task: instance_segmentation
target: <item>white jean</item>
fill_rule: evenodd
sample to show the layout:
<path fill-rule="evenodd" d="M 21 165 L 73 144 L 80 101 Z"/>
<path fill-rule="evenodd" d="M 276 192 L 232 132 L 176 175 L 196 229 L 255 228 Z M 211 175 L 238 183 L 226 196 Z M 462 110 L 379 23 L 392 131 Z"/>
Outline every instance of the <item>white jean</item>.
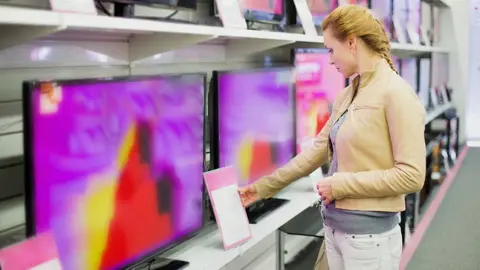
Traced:
<path fill-rule="evenodd" d="M 326 253 L 330 270 L 398 270 L 400 266 L 400 262 L 402 250 L 402 239 L 400 227 L 398 225 L 393 229 L 382 234 L 360 235 L 349 234 L 334 230 L 328 226 L 324 226 L 326 246 Z"/>

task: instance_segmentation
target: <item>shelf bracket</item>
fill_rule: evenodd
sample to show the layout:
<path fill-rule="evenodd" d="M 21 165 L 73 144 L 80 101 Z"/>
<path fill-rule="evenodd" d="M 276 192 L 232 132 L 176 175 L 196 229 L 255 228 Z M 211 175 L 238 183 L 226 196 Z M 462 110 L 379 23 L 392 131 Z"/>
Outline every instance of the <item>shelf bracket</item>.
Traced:
<path fill-rule="evenodd" d="M 173 50 L 177 50 L 189 46 L 201 43 L 215 38 L 216 36 L 212 35 L 192 34 L 164 33 L 157 33 L 159 34 L 143 35 L 136 35 L 131 38 L 129 42 L 129 58 L 131 63 L 159 54 Z"/>
<path fill-rule="evenodd" d="M 226 58 L 229 60 L 235 59 L 247 56 L 251 54 L 257 53 L 294 43 L 294 41 L 286 40 L 269 40 L 254 38 L 243 38 L 241 39 L 231 39 L 227 41 L 226 52 Z"/>
<path fill-rule="evenodd" d="M 0 27 L 0 36 L 3 36 L 0 40 L 0 50 L 8 49 L 8 48 L 23 44 L 54 33 L 61 31 L 66 28 L 62 26 L 48 26 L 16 25 L 2 24 Z"/>

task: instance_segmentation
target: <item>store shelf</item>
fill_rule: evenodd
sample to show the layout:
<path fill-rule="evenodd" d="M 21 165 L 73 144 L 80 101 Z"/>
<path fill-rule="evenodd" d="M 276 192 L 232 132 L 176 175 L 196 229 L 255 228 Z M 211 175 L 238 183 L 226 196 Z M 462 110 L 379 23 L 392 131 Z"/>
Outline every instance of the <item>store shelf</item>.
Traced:
<path fill-rule="evenodd" d="M 20 8 L 0 7 L 0 30 L 3 35 L 0 44 L 0 49 L 4 49 L 40 38 L 50 40 L 106 41 L 128 42 L 129 50 L 128 61 L 133 62 L 162 53 L 192 45 L 210 41 L 223 42 L 226 46 L 227 58 L 235 58 L 287 45 L 291 45 L 295 47 L 323 47 L 323 36 L 309 36 L 301 34 L 226 28 L 191 24 L 174 23 L 161 21 L 122 18 L 83 14 L 61 13 L 49 11 Z M 409 44 L 391 44 L 394 54 L 406 55 L 419 54 L 429 52 L 447 52 L 437 47 L 416 46 Z M 86 48 L 101 53 L 109 53 L 106 48 L 102 51 L 97 45 L 90 48 Z M 81 46 L 88 46 L 88 42 L 83 42 Z"/>
<path fill-rule="evenodd" d="M 311 182 L 310 178 L 305 178 L 292 183 L 275 197 L 291 200 L 289 202 L 263 219 L 257 224 L 251 226 L 253 238 L 241 246 L 225 252 L 218 230 L 213 230 L 210 232 L 197 237 L 191 240 L 168 257 L 174 259 L 189 261 L 190 264 L 187 270 L 194 269 L 220 269 L 240 256 L 245 252 L 258 244 L 267 237 L 276 231 L 280 227 L 312 205 L 318 199 L 318 195 L 312 191 Z"/>
<path fill-rule="evenodd" d="M 447 104 L 446 104 L 439 106 L 433 110 L 427 113 L 426 120 L 425 119 L 427 125 L 428 124 L 444 113 L 444 112 L 453 107 L 454 106 L 450 103 L 449 103 Z"/>
<path fill-rule="evenodd" d="M 48 11 L 7 7 L 0 7 L 0 34 L 2 37 L 0 40 L 0 50 L 1 50 L 39 38 L 62 30 L 61 18 L 60 14 Z"/>
<path fill-rule="evenodd" d="M 306 209 L 294 218 L 292 219 L 279 229 L 283 232 L 292 235 L 308 236 L 315 237 L 323 237 L 323 220 L 320 214 L 320 206 L 313 206 Z"/>

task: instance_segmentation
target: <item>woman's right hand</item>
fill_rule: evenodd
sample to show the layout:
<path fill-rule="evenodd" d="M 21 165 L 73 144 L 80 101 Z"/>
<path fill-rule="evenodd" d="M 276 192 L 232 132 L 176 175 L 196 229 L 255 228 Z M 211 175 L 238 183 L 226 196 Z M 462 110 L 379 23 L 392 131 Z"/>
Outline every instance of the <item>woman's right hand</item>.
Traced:
<path fill-rule="evenodd" d="M 250 205 L 259 200 L 260 200 L 260 197 L 255 188 L 253 185 L 249 185 L 247 186 L 238 188 L 239 193 L 244 207 L 246 207 Z"/>

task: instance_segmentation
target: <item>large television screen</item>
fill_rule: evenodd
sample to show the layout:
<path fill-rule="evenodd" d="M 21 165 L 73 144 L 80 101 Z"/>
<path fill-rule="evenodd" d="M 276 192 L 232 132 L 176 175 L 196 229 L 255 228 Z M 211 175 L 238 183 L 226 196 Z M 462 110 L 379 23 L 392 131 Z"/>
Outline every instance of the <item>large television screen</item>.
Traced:
<path fill-rule="evenodd" d="M 119 269 L 136 263 L 169 247 L 190 236 L 203 226 L 203 147 L 205 74 L 200 74 L 185 75 L 69 81 L 24 83 L 25 142 L 27 201 L 27 227 L 29 235 L 52 231 L 59 251 L 60 260 L 64 269 Z"/>
<path fill-rule="evenodd" d="M 345 79 L 341 73 L 330 63 L 330 55 L 326 49 L 296 49 L 294 53 L 294 63 L 296 70 L 296 103 L 297 117 L 296 121 L 297 125 L 297 152 L 299 152 L 302 143 L 316 137 L 329 119 L 332 105 L 338 93 L 345 88 Z"/>
<path fill-rule="evenodd" d="M 216 93 L 217 97 L 218 146 L 219 167 L 232 166 L 238 171 L 240 186 L 252 183 L 261 177 L 269 174 L 279 167 L 287 163 L 295 154 L 295 117 L 294 94 L 294 76 L 292 68 L 278 68 L 274 69 L 246 70 L 238 71 L 218 72 L 214 75 L 217 79 Z"/>

